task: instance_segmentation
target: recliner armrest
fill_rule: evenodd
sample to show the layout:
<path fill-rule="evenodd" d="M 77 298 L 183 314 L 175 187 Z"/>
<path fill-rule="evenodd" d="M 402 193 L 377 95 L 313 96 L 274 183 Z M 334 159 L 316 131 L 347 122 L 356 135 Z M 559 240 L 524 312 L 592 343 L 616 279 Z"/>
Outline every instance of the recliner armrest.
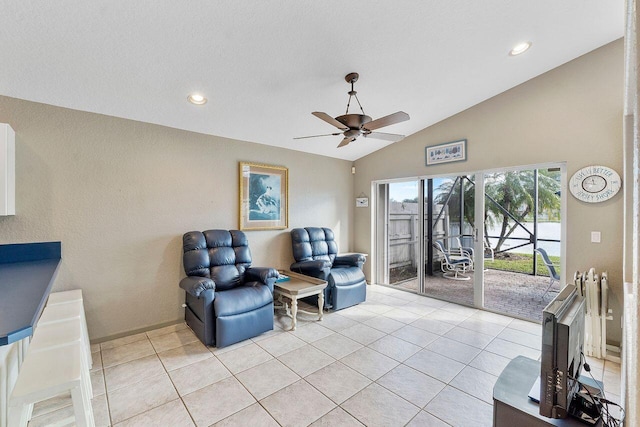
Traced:
<path fill-rule="evenodd" d="M 255 281 L 259 281 L 263 283 L 273 290 L 273 286 L 279 274 L 277 270 L 273 268 L 261 267 L 250 267 L 245 270 L 245 279 Z"/>
<path fill-rule="evenodd" d="M 189 276 L 181 279 L 179 286 L 184 290 L 190 294 L 195 297 L 199 297 L 201 293 L 207 290 L 211 290 L 215 291 L 215 283 L 210 279 L 205 277 L 195 276 Z"/>
<path fill-rule="evenodd" d="M 290 267 L 291 271 L 298 272 L 302 274 L 315 277 L 320 278 L 324 280 L 327 277 L 332 266 L 331 262 L 327 260 L 310 260 L 293 263 Z"/>
<path fill-rule="evenodd" d="M 334 266 L 355 266 L 361 268 L 366 260 L 366 256 L 364 254 L 360 254 L 354 253 L 356 254 L 337 255 L 334 261 Z"/>

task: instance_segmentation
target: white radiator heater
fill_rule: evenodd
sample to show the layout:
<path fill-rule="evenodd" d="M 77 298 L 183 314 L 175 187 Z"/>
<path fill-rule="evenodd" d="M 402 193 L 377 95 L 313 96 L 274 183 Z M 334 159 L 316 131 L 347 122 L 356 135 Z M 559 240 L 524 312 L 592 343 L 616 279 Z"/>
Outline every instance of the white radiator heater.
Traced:
<path fill-rule="evenodd" d="M 611 311 L 608 307 L 608 276 L 607 272 L 603 272 L 599 275 L 595 273 L 595 268 L 591 268 L 589 271 L 582 274 L 576 272 L 574 276 L 574 282 L 580 293 L 585 299 L 586 309 L 584 351 L 585 355 L 602 359 L 606 358 L 607 354 L 606 333 L 606 320 L 612 320 Z"/>

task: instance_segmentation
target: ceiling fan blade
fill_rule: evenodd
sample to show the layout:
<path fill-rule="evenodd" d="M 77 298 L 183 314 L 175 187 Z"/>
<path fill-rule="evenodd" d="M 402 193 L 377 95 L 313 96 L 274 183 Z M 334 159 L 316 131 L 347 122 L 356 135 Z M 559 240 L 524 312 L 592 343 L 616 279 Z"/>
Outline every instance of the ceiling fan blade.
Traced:
<path fill-rule="evenodd" d="M 372 121 L 363 125 L 362 129 L 369 130 L 369 131 L 394 124 L 409 120 L 410 118 L 408 114 L 404 112 L 400 111 L 389 115 Z"/>
<path fill-rule="evenodd" d="M 345 137 L 337 147 L 338 148 L 345 146 L 351 142 L 352 142 L 357 138 L 353 137 Z"/>
<path fill-rule="evenodd" d="M 377 132 L 372 132 L 368 133 L 363 134 L 365 138 L 369 138 L 388 141 L 397 142 L 405 138 L 405 135 Z"/>
<path fill-rule="evenodd" d="M 327 114 L 328 113 L 320 112 L 312 112 L 313 115 L 330 124 L 338 128 L 343 130 L 347 130 L 349 128 L 343 124 Z"/>
<path fill-rule="evenodd" d="M 312 138 L 329 136 L 333 136 L 342 135 L 342 133 L 341 132 L 337 132 L 335 133 L 319 135 L 308 136 L 300 137 L 295 137 L 293 138 L 294 140 Z"/>

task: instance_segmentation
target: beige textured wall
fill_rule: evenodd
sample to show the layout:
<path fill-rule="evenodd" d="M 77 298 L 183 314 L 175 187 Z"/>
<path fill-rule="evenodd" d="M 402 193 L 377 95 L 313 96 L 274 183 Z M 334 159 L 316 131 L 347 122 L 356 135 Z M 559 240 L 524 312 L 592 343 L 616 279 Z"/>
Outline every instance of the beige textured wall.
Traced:
<path fill-rule="evenodd" d="M 566 161 L 568 177 L 585 165 L 602 164 L 613 168 L 622 174 L 623 49 L 622 40 L 618 40 L 419 132 L 398 143 L 358 160 L 354 194 L 371 194 L 371 182 L 375 180 L 405 177 L 452 174 L 504 167 Z M 622 299 L 622 228 L 623 197 L 621 192 L 611 200 L 597 204 L 586 204 L 568 195 L 567 216 L 567 272 L 572 276 L 574 271 L 594 266 L 599 270 L 608 270 L 614 295 L 615 320 L 609 323 L 610 341 L 621 342 L 620 303 Z M 434 166 L 424 167 L 424 147 L 463 138 L 467 139 L 468 161 Z M 371 252 L 371 210 L 359 208 L 355 212 L 355 250 Z M 602 244 L 590 243 L 590 231 L 602 231 Z M 367 263 L 368 277 L 371 277 L 371 263 Z"/>
<path fill-rule="evenodd" d="M 215 228 L 233 229 L 238 227 L 238 161 L 248 161 L 289 167 L 289 227 L 318 225 L 331 227 L 337 233 L 341 249 L 348 250 L 353 218 L 351 162 L 261 145 L 198 134 L 159 126 L 49 106 L 0 96 L 0 122 L 10 124 L 16 132 L 16 216 L 0 218 L 0 243 L 14 243 L 62 240 L 63 262 L 54 290 L 83 288 L 91 339 L 98 339 L 177 320 L 183 317 L 182 303 L 184 296 L 177 283 L 182 278 L 181 239 L 185 231 Z M 247 231 L 255 266 L 288 267 L 293 260 L 288 230 Z"/>

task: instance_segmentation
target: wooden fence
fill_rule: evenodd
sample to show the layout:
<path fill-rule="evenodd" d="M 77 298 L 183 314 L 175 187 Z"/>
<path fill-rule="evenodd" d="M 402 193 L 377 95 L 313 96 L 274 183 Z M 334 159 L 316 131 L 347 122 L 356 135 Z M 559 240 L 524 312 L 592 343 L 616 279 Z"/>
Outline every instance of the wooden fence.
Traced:
<path fill-rule="evenodd" d="M 416 261 L 418 250 L 418 214 L 403 214 L 393 213 L 389 215 L 388 233 L 389 239 L 389 268 L 395 268 L 407 266 L 417 267 Z"/>
<path fill-rule="evenodd" d="M 419 244 L 419 217 L 417 211 L 417 204 L 404 203 L 398 206 L 391 205 L 391 211 L 389 215 L 388 231 L 389 247 L 389 269 L 401 267 L 410 266 L 417 269 L 417 255 L 419 252 L 418 242 Z M 445 211 L 434 230 L 435 239 L 445 236 L 445 229 L 449 228 L 449 220 L 447 212 Z M 437 206 L 433 211 L 438 212 L 441 206 Z M 425 220 L 425 227 L 430 226 Z"/>

